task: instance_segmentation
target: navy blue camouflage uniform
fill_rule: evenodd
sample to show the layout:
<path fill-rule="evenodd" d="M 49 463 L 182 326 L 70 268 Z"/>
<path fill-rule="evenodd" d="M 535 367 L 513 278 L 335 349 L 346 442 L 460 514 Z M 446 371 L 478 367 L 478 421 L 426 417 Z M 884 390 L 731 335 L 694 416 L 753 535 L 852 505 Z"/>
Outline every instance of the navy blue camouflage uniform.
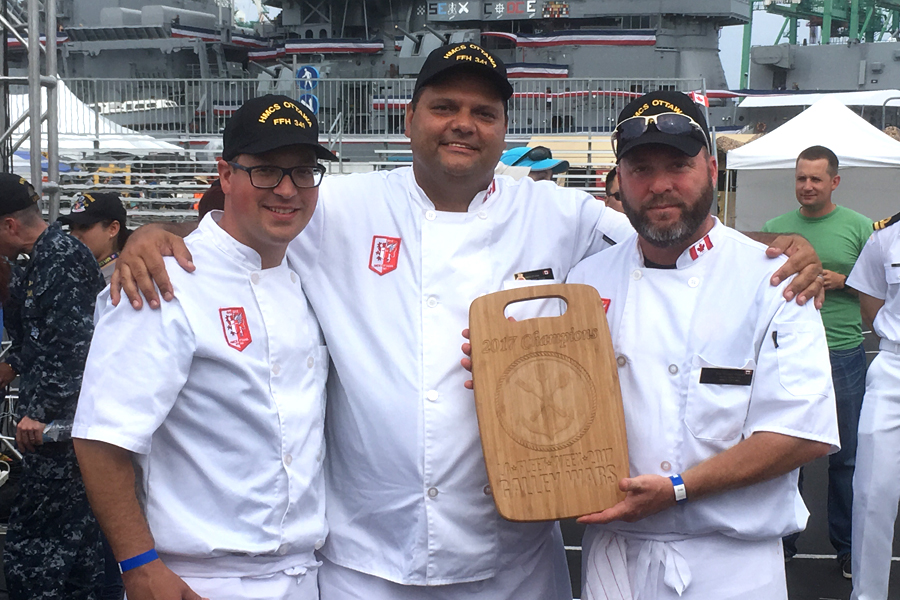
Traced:
<path fill-rule="evenodd" d="M 20 374 L 20 394 L 16 418 L 26 417 L 47 424 L 54 420 L 70 420 L 74 417 L 93 328 L 93 313 L 96 295 L 106 286 L 97 262 L 85 245 L 61 230 L 60 223 L 54 223 L 43 232 L 34 244 L 30 260 L 14 278 L 10 292 L 10 316 L 6 319 L 14 345 L 8 363 Z M 35 452 L 25 453 L 19 492 L 12 509 L 4 551 L 5 573 L 10 600 L 77 600 L 98 598 L 102 581 L 103 559 L 100 530 L 89 505 L 71 441 L 41 444 Z"/>

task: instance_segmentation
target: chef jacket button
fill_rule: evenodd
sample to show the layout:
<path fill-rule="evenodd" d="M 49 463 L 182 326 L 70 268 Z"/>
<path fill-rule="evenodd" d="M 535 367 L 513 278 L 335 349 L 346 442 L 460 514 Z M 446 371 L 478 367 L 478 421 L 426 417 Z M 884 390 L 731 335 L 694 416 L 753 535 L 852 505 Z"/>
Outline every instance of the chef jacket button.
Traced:
<path fill-rule="evenodd" d="M 483 489 L 484 494 L 489 496 L 490 495 L 492 494 L 492 489 L 490 485 L 485 485 Z"/>
<path fill-rule="evenodd" d="M 439 492 L 438 492 L 437 488 L 433 487 L 432 487 L 428 489 L 427 494 L 430 498 L 435 498 L 437 497 Z"/>
<path fill-rule="evenodd" d="M 281 368 L 279 363 L 276 363 L 272 365 L 271 371 L 274 375 L 278 375 L 280 372 Z"/>
<path fill-rule="evenodd" d="M 315 550 L 319 550 L 323 547 L 325 543 L 323 539 L 317 539 L 314 545 Z"/>
<path fill-rule="evenodd" d="M 641 279 L 642 277 L 642 272 L 638 269 L 637 269 L 632 272 L 632 278 L 636 281 Z"/>
<path fill-rule="evenodd" d="M 308 368 L 313 368 L 315 361 L 313 357 L 308 357 L 307 364 Z"/>
<path fill-rule="evenodd" d="M 677 365 L 672 364 L 668 366 L 668 371 L 673 375 L 677 374 L 679 369 L 678 369 Z"/>
<path fill-rule="evenodd" d="M 260 278 L 259 274 L 254 272 L 255 273 L 252 273 L 250 277 L 251 281 L 253 284 L 257 284 L 259 282 Z"/>
<path fill-rule="evenodd" d="M 284 457 L 284 463 L 286 466 L 290 466 L 292 462 L 292 455 L 287 453 Z"/>
<path fill-rule="evenodd" d="M 439 396 L 439 392 L 436 390 L 429 390 L 426 394 L 427 401 L 428 400 L 432 402 L 436 402 L 438 400 Z"/>
<path fill-rule="evenodd" d="M 697 277 L 691 277 L 688 281 L 688 283 L 689 287 L 694 288 L 698 287 L 700 284 L 700 279 Z"/>
<path fill-rule="evenodd" d="M 292 283 L 296 283 L 298 279 L 297 274 L 292 272 L 290 275 L 290 280 L 291 278 Z"/>
<path fill-rule="evenodd" d="M 482 210 L 477 213 L 478 218 L 483 220 L 487 219 L 488 216 L 486 212 Z"/>
<path fill-rule="evenodd" d="M 668 461 L 664 461 L 660 464 L 660 468 L 664 471 L 667 472 L 671 470 L 671 465 Z"/>
<path fill-rule="evenodd" d="M 288 550 L 289 549 L 288 544 L 281 544 L 276 551 L 278 555 L 283 555 L 287 554 Z"/>
<path fill-rule="evenodd" d="M 433 296 L 432 296 L 428 298 L 426 303 L 429 308 L 433 308 L 437 306 L 438 302 L 437 298 Z"/>
<path fill-rule="evenodd" d="M 432 221 L 436 219 L 436 212 L 431 210 L 428 210 L 425 214 L 425 218 L 430 221 Z"/>
<path fill-rule="evenodd" d="M 623 366 L 627 363 L 627 358 L 621 355 L 617 357 L 616 361 L 618 365 L 619 366 Z"/>

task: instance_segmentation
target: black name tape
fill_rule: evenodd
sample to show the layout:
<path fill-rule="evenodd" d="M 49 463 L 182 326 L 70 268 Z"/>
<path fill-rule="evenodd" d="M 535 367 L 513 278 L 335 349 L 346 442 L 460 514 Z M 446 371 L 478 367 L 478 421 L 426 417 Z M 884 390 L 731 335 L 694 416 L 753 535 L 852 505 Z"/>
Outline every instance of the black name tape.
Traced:
<path fill-rule="evenodd" d="M 733 385 L 742 386 L 750 386 L 752 382 L 753 370 L 747 369 L 715 368 L 706 367 L 701 369 L 699 384 L 706 384 Z"/>
<path fill-rule="evenodd" d="M 541 269 L 525 272 L 515 273 L 514 278 L 516 280 L 550 280 L 554 279 L 552 269 L 548 268 L 546 269 Z"/>

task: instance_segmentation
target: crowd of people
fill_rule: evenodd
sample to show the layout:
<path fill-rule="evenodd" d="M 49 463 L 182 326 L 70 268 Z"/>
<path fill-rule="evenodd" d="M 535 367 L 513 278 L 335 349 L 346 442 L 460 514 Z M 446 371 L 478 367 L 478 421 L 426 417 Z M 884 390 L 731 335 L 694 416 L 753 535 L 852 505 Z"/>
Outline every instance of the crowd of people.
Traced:
<path fill-rule="evenodd" d="M 44 223 L 33 187 L 14 175 L 0 175 L 0 251 L 12 266 L 3 318 L 14 347 L 0 368 L 0 384 L 20 378 L 16 441 L 25 459 L 3 554 L 10 598 L 109 598 L 150 599 L 419 600 L 571 600 L 572 592 L 559 524 L 506 522 L 494 507 L 480 443 L 466 330 L 469 304 L 483 294 L 538 282 L 592 285 L 604 299 L 625 409 L 630 475 L 617 482 L 625 499 L 603 512 L 584 516 L 582 599 L 787 599 L 785 565 L 809 516 L 800 494 L 800 466 L 829 454 L 829 527 L 841 570 L 854 580 L 854 599 L 885 598 L 900 483 L 895 438 L 900 378 L 900 215 L 877 224 L 831 201 L 840 180 L 835 153 L 817 146 L 799 155 L 796 170 L 797 210 L 768 222 L 763 232 L 738 233 L 712 217 L 718 169 L 703 111 L 685 94 L 663 90 L 638 97 L 619 114 L 612 138 L 617 167 L 607 176 L 605 202 L 551 180 L 569 167 L 542 146 L 504 151 L 510 85 L 503 62 L 468 41 L 437 48 L 423 63 L 405 119 L 414 164 L 390 171 L 326 177 L 323 162 L 337 158 L 318 142 L 319 124 L 306 107 L 288 97 L 269 95 L 247 100 L 224 129 L 217 183 L 203 196 L 199 223 L 146 225 L 129 236 L 124 208 L 114 193 L 85 193 L 59 223 Z M 866 375 L 861 319 L 874 326 L 882 348 Z M 71 424 L 71 439 L 49 437 L 53 424 Z"/>

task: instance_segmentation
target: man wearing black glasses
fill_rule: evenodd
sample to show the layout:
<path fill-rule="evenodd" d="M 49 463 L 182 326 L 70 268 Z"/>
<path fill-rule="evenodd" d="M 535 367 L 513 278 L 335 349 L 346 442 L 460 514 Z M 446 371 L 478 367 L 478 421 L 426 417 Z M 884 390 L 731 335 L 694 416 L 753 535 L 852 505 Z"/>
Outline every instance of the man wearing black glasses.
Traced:
<path fill-rule="evenodd" d="M 569 272 L 568 282 L 592 284 L 608 302 L 607 312 L 625 408 L 631 474 L 618 483 L 626 498 L 608 510 L 579 519 L 589 525 L 584 541 L 584 600 L 616 600 L 634 596 L 649 600 L 679 597 L 684 600 L 727 598 L 733 600 L 788 599 L 780 537 L 804 528 L 808 514 L 797 489 L 798 466 L 838 448 L 837 425 L 824 328 L 816 308 L 784 300 L 786 281 L 774 287 L 769 283 L 780 262 L 767 258 L 765 246 L 721 224 L 710 212 L 718 172 L 703 114 L 688 96 L 673 92 L 654 92 L 637 99 L 621 112 L 613 137 L 623 209 L 637 232 L 611 249 L 583 260 Z"/>
<path fill-rule="evenodd" d="M 293 264 L 285 256 L 286 246 L 305 228 L 315 209 L 324 168 L 316 161 L 336 158 L 319 144 L 316 118 L 300 104 L 284 96 L 267 96 L 247 101 L 230 119 L 224 134 L 224 152 L 218 166 L 224 198 L 224 212 L 212 211 L 185 241 L 198 263 L 194 273 L 171 269 L 178 299 L 155 311 L 135 311 L 128 303 L 113 307 L 106 292 L 99 297 L 97 323 L 73 431 L 77 453 L 91 505 L 117 556 L 129 599 L 186 598 L 316 600 L 318 563 L 313 553 L 325 540 L 323 459 L 324 389 L 329 359 L 317 320 L 308 304 Z"/>

